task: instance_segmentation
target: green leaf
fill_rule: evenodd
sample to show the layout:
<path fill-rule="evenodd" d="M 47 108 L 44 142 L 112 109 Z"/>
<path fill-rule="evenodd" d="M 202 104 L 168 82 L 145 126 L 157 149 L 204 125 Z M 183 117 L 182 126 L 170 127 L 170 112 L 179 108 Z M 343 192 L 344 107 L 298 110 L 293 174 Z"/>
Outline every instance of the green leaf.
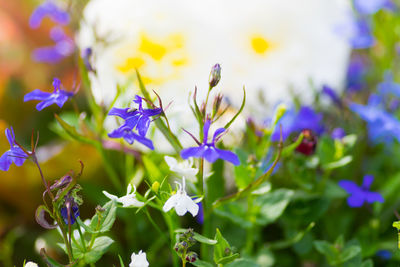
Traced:
<path fill-rule="evenodd" d="M 150 157 L 143 155 L 142 158 L 143 163 L 146 170 L 149 178 L 152 183 L 156 181 L 161 181 L 163 177 L 162 173 L 160 171 L 159 166 L 156 165 Z"/>
<path fill-rule="evenodd" d="M 247 206 L 243 205 L 243 203 L 239 202 L 233 202 L 226 204 L 215 209 L 215 212 L 217 215 L 227 219 L 244 228 L 248 228 L 252 227 L 252 223 L 246 215 L 247 215 Z"/>
<path fill-rule="evenodd" d="M 44 228 L 47 229 L 53 229 L 57 228 L 57 225 L 52 224 L 47 221 L 45 217 L 45 214 L 48 213 L 50 214 L 48 210 L 44 205 L 40 205 L 37 209 L 35 213 L 35 216 L 36 222 Z"/>
<path fill-rule="evenodd" d="M 351 245 L 351 246 L 345 248 L 342 252 L 340 257 L 341 261 L 341 262 L 345 262 L 351 259 L 357 255 L 357 254 L 361 253 L 361 248 L 359 246 L 355 245 Z"/>
<path fill-rule="evenodd" d="M 118 255 L 120 263 L 120 267 L 125 267 L 124 263 L 120 255 Z"/>
<path fill-rule="evenodd" d="M 234 116 L 223 128 L 228 129 L 229 127 L 235 120 L 242 111 L 245 105 L 246 99 L 246 94 L 245 87 L 243 87 L 243 98 L 242 103 L 240 108 L 236 114 Z"/>
<path fill-rule="evenodd" d="M 327 259 L 329 263 L 335 262 L 338 258 L 338 252 L 334 247 L 334 246 L 326 241 L 314 241 L 314 246 L 318 252 L 319 252 L 324 255 Z"/>
<path fill-rule="evenodd" d="M 92 217 L 91 222 L 89 226 L 91 229 L 95 229 L 95 231 L 102 232 L 106 232 L 110 230 L 116 218 L 116 211 L 117 209 L 116 202 L 112 200 L 108 202 L 102 207 L 104 211 L 100 213 L 100 221 L 98 215 L 99 217 L 98 212 Z"/>
<path fill-rule="evenodd" d="M 102 236 L 97 238 L 96 238 L 92 247 L 91 250 L 85 253 L 83 259 L 87 264 L 94 263 L 99 260 L 102 256 L 107 251 L 110 246 L 114 241 L 110 238 L 106 236 Z"/>
<path fill-rule="evenodd" d="M 279 189 L 263 195 L 255 199 L 255 205 L 261 206 L 256 220 L 259 225 L 265 225 L 273 222 L 281 216 L 283 212 L 286 208 L 290 201 L 294 193 L 292 190 L 284 189 Z"/>
<path fill-rule="evenodd" d="M 370 259 L 367 260 L 363 262 L 362 263 L 361 267 L 373 267 L 374 265 L 372 260 Z"/>
<path fill-rule="evenodd" d="M 54 114 L 55 118 L 59 124 L 65 131 L 70 137 L 78 141 L 89 144 L 94 145 L 94 146 L 97 145 L 97 142 L 78 133 L 74 127 L 70 125 L 66 122 L 60 117 L 56 114 Z"/>
<path fill-rule="evenodd" d="M 301 133 L 295 142 L 287 146 L 282 149 L 282 158 L 292 155 L 293 151 L 299 146 L 302 141 L 304 137 L 305 136 Z"/>
<path fill-rule="evenodd" d="M 193 265 L 197 267 L 214 267 L 214 265 L 208 262 L 204 261 L 197 259 L 199 260 L 194 261 L 196 262 L 190 263 Z"/>
<path fill-rule="evenodd" d="M 217 227 L 216 232 L 215 239 L 217 240 L 217 244 L 214 247 L 214 259 L 215 263 L 220 264 L 224 264 L 228 263 L 232 261 L 240 255 L 236 253 L 234 255 L 231 248 L 231 247 L 227 241 L 222 235 Z"/>
<path fill-rule="evenodd" d="M 352 160 L 353 159 L 352 156 L 348 155 L 350 156 L 346 156 L 336 161 L 332 162 L 329 163 L 322 166 L 325 170 L 328 170 L 342 167 L 350 163 Z"/>
<path fill-rule="evenodd" d="M 260 265 L 251 260 L 247 259 L 238 259 L 226 265 L 225 267 L 261 267 Z"/>
<path fill-rule="evenodd" d="M 99 233 L 99 231 L 96 231 L 89 226 L 85 224 L 85 223 L 81 221 L 80 217 L 77 217 L 76 220 L 79 226 L 83 228 L 85 231 L 86 232 L 93 234 L 95 233 Z"/>

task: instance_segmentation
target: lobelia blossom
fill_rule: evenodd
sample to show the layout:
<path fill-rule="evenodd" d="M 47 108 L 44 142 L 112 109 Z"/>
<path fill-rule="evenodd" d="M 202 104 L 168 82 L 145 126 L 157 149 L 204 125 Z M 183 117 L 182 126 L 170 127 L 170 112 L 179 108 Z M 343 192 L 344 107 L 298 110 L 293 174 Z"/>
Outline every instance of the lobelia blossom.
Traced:
<path fill-rule="evenodd" d="M 136 95 L 133 101 L 138 105 L 138 109 L 123 108 L 112 108 L 108 115 L 111 116 L 118 116 L 125 120 L 125 121 L 121 126 L 107 135 L 111 138 L 124 138 L 129 144 L 133 144 L 135 140 L 153 150 L 154 148 L 153 144 L 151 140 L 145 137 L 147 133 L 151 120 L 150 116 L 151 117 L 161 114 L 162 110 L 161 108 L 149 109 L 143 109 L 142 104 L 142 100 L 143 100 L 140 96 Z M 138 130 L 138 134 L 132 131 L 135 129 Z"/>
<path fill-rule="evenodd" d="M 131 261 L 129 265 L 129 267 L 147 267 L 149 266 L 149 262 L 147 261 L 146 254 L 144 251 L 143 253 L 141 249 L 138 254 L 132 253 L 131 257 Z"/>
<path fill-rule="evenodd" d="M 53 84 L 54 90 L 52 93 L 40 91 L 39 89 L 35 89 L 35 90 L 29 93 L 24 96 L 24 102 L 34 100 L 40 100 L 41 102 L 36 105 L 36 109 L 39 111 L 53 104 L 56 104 L 61 108 L 68 99 L 69 98 L 73 96 L 75 94 L 72 92 L 68 92 L 64 90 L 61 89 L 61 82 L 58 78 L 54 78 L 53 80 Z"/>
<path fill-rule="evenodd" d="M 332 102 L 338 106 L 340 106 L 342 105 L 341 100 L 336 91 L 334 90 L 330 87 L 326 85 L 324 85 L 322 89 L 322 93 L 326 95 L 330 98 Z"/>
<path fill-rule="evenodd" d="M 219 159 L 225 160 L 230 162 L 235 165 L 241 165 L 238 156 L 231 151 L 219 149 L 215 147 L 215 144 L 226 130 L 225 128 L 220 128 L 216 130 L 210 143 L 208 141 L 208 134 L 211 122 L 208 118 L 204 124 L 203 131 L 204 136 L 203 137 L 203 144 L 195 140 L 199 146 L 197 147 L 192 147 L 181 150 L 181 156 L 183 159 L 187 159 L 190 157 L 201 157 L 212 163 Z"/>
<path fill-rule="evenodd" d="M 339 139 L 339 140 L 343 138 L 345 135 L 346 137 L 346 133 L 343 128 L 335 128 L 334 130 L 333 128 L 331 135 L 332 139 Z"/>
<path fill-rule="evenodd" d="M 145 203 L 138 200 L 137 201 L 136 194 L 136 187 L 131 185 L 132 184 L 128 184 L 127 188 L 127 192 L 125 196 L 119 197 L 116 196 L 109 193 L 105 191 L 103 191 L 103 194 L 110 199 L 114 201 L 116 201 L 122 204 L 123 207 L 142 207 L 144 204 Z M 132 190 L 133 188 L 133 192 Z"/>
<path fill-rule="evenodd" d="M 342 180 L 338 183 L 346 192 L 351 195 L 347 198 L 348 205 L 353 208 L 356 207 L 361 207 L 366 202 L 370 204 L 375 202 L 379 202 L 383 203 L 384 199 L 380 193 L 370 191 L 370 187 L 373 181 L 374 177 L 371 175 L 364 175 L 362 186 L 358 186 L 355 182 L 348 180 Z"/>
<path fill-rule="evenodd" d="M 374 94 L 371 94 L 367 105 L 363 105 L 354 103 L 350 103 L 349 107 L 352 111 L 359 115 L 363 120 L 367 122 L 369 137 L 373 142 L 378 143 L 382 142 L 388 144 L 390 144 L 396 138 L 400 143 L 400 121 L 394 116 L 386 111 L 383 106 L 383 102 L 382 97 Z"/>
<path fill-rule="evenodd" d="M 197 215 L 199 210 L 199 206 L 188 196 L 185 190 L 185 177 L 183 177 L 182 180 L 182 184 L 178 183 L 180 182 L 175 182 L 177 183 L 179 188 L 178 189 L 176 193 L 177 194 L 172 195 L 165 203 L 163 207 L 163 212 L 167 212 L 173 208 L 175 208 L 177 215 L 182 216 L 189 212 L 191 213 L 194 218 Z"/>
<path fill-rule="evenodd" d="M 187 160 L 182 161 L 178 162 L 174 157 L 165 156 L 164 158 L 171 171 L 176 173 L 181 176 L 183 176 L 191 182 L 195 182 L 197 181 L 197 177 L 196 176 L 198 172 L 198 168 L 193 168 L 193 160 L 194 159 L 190 158 Z"/>
<path fill-rule="evenodd" d="M 284 141 L 291 133 L 300 132 L 304 130 L 310 130 L 319 136 L 324 130 L 322 123 L 322 114 L 316 113 L 312 108 L 307 106 L 302 106 L 297 114 L 293 110 L 288 110 L 278 122 L 276 126 L 282 125 L 282 136 Z M 272 142 L 279 141 L 280 137 L 280 127 L 275 127 L 274 131 L 271 137 Z"/>
<path fill-rule="evenodd" d="M 378 84 L 377 89 L 380 94 L 385 95 L 393 95 L 397 97 L 400 97 L 400 84 L 393 81 L 393 74 L 390 72 L 386 72 L 384 76 L 384 81 Z"/>
<path fill-rule="evenodd" d="M 369 23 L 365 18 L 356 18 L 352 16 L 348 16 L 342 23 L 337 25 L 336 30 L 337 34 L 343 37 L 350 44 L 352 48 L 357 49 L 363 49 L 368 48 L 373 46 L 375 42 Z"/>
<path fill-rule="evenodd" d="M 365 76 L 368 70 L 368 64 L 367 59 L 357 53 L 350 58 L 350 62 L 347 70 L 346 89 L 350 91 L 360 91 L 365 85 Z"/>
<path fill-rule="evenodd" d="M 45 17 L 48 17 L 55 22 L 59 24 L 65 25 L 69 23 L 70 19 L 70 17 L 68 13 L 60 7 L 54 3 L 56 1 L 49 0 L 44 2 L 35 9 L 32 14 L 30 18 L 29 24 L 31 28 L 38 28 Z"/>
<path fill-rule="evenodd" d="M 75 45 L 73 40 L 64 32 L 62 28 L 56 26 L 51 29 L 50 34 L 51 39 L 56 43 L 52 46 L 41 47 L 34 50 L 32 56 L 35 61 L 53 64 L 57 63 L 63 59 L 71 55 L 75 50 Z"/>
<path fill-rule="evenodd" d="M 80 216 L 79 207 L 74 201 L 71 205 L 70 218 L 71 225 L 75 224 L 76 218 Z M 65 206 L 63 206 L 60 212 L 65 224 L 67 225 L 69 224 L 68 219 L 68 208 Z"/>
<path fill-rule="evenodd" d="M 0 158 L 0 170 L 4 171 L 8 171 L 10 166 L 13 162 L 17 166 L 22 166 L 24 162 L 28 156 L 15 142 L 15 135 L 12 126 L 9 130 L 8 127 L 5 131 L 5 134 L 10 145 L 10 149 L 4 153 L 3 154 Z"/>

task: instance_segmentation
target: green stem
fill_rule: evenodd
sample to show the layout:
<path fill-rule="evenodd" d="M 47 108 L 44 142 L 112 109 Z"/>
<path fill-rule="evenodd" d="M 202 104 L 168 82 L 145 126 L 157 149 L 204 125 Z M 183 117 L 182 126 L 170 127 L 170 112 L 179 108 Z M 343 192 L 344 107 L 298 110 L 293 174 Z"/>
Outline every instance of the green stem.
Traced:
<path fill-rule="evenodd" d="M 211 227 L 212 225 L 208 208 L 208 205 L 204 190 L 204 158 L 200 158 L 199 175 L 199 180 L 198 184 L 200 195 L 204 197 L 202 202 L 203 214 L 204 218 L 203 225 L 202 234 L 207 237 L 209 237 L 211 233 Z M 201 247 L 200 248 L 201 252 L 201 256 L 203 260 L 208 260 L 209 258 L 209 248 L 207 244 L 203 243 L 201 243 Z"/>
<path fill-rule="evenodd" d="M 170 238 L 171 244 L 170 246 L 172 259 L 173 261 L 173 265 L 174 267 L 178 267 L 179 265 L 179 263 L 178 258 L 174 249 L 173 250 L 175 243 L 175 228 L 174 223 L 172 219 L 167 213 L 163 213 L 165 221 L 166 221 L 169 231 Z"/>
<path fill-rule="evenodd" d="M 109 164 L 109 160 L 107 155 L 100 142 L 98 145 L 96 145 L 97 150 L 99 151 L 102 158 L 103 164 L 104 167 L 113 185 L 114 185 L 117 190 L 122 191 L 122 186 L 121 181 L 120 181 L 116 172 L 113 167 Z"/>
<path fill-rule="evenodd" d="M 79 233 L 81 242 L 83 247 L 83 250 L 86 251 L 86 242 L 85 240 L 82 232 L 79 225 L 77 223 L 77 228 Z"/>
<path fill-rule="evenodd" d="M 207 94 L 204 108 L 205 112 L 206 113 L 208 101 L 209 97 L 212 87 L 210 86 L 208 91 Z M 206 115 L 204 114 L 203 114 L 204 116 Z"/>
<path fill-rule="evenodd" d="M 248 207 L 247 212 L 247 216 L 250 220 L 252 222 L 252 226 L 247 229 L 246 242 L 246 250 L 247 254 L 251 255 L 252 249 L 253 251 L 254 239 L 254 226 L 255 228 L 254 220 L 254 216 L 252 215 L 253 203 L 253 199 L 252 195 L 250 195 L 247 200 Z"/>

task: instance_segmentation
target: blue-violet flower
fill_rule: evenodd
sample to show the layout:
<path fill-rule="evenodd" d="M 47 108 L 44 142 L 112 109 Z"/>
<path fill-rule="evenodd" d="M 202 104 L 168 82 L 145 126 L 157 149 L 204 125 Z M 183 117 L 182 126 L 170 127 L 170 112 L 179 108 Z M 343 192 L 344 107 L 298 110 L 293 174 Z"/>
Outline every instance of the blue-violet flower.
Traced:
<path fill-rule="evenodd" d="M 187 159 L 190 157 L 202 157 L 211 163 L 216 161 L 219 158 L 230 162 L 235 165 L 239 165 L 240 163 L 239 159 L 236 154 L 230 151 L 219 149 L 215 147 L 215 144 L 221 136 L 226 130 L 225 128 L 220 128 L 215 131 L 212 141 L 209 144 L 208 139 L 208 134 L 211 122 L 208 118 L 204 124 L 203 131 L 204 135 L 203 139 L 203 143 L 197 143 L 200 145 L 197 147 L 192 147 L 181 150 L 181 156 L 183 159 Z"/>
<path fill-rule="evenodd" d="M 36 105 L 36 110 L 40 111 L 44 108 L 49 106 L 53 104 L 56 104 L 61 108 L 68 99 L 69 98 L 73 96 L 75 94 L 72 92 L 68 92 L 61 89 L 61 82 L 58 78 L 54 78 L 53 81 L 53 85 L 54 89 L 53 93 L 45 92 L 38 90 L 40 89 L 35 89 L 35 90 L 29 93 L 24 96 L 24 102 L 34 100 L 38 100 L 43 101 Z"/>
<path fill-rule="evenodd" d="M 48 17 L 55 22 L 59 24 L 65 25 L 69 23 L 70 19 L 70 17 L 68 13 L 64 10 L 55 4 L 54 1 L 48 0 L 43 3 L 36 8 L 33 12 L 30 18 L 29 24 L 31 28 L 38 28 L 45 17 Z"/>
<path fill-rule="evenodd" d="M 0 158 L 0 170 L 4 171 L 8 171 L 10 165 L 14 162 L 16 166 L 22 166 L 24 162 L 28 156 L 15 142 L 15 137 L 13 129 L 11 126 L 11 130 L 6 128 L 5 133 L 7 138 L 10 145 L 10 149 L 3 154 Z"/>
<path fill-rule="evenodd" d="M 383 203 L 384 199 L 380 193 L 370 191 L 370 187 L 373 181 L 374 177 L 371 175 L 364 175 L 362 186 L 358 186 L 358 185 L 352 181 L 348 180 L 342 180 L 338 183 L 346 192 L 351 195 L 347 198 L 348 205 L 351 207 L 361 207 L 365 202 L 370 203 L 379 202 Z"/>

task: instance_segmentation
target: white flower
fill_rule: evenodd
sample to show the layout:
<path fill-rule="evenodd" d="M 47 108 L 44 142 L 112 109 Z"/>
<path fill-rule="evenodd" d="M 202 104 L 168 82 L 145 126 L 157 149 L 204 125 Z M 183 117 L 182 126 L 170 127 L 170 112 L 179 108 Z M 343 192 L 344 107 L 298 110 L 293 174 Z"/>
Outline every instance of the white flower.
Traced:
<path fill-rule="evenodd" d="M 37 267 L 39 266 L 35 263 L 31 261 L 27 262 L 26 261 L 25 267 Z"/>
<path fill-rule="evenodd" d="M 195 183 L 197 181 L 197 177 L 196 176 L 198 172 L 198 168 L 193 168 L 193 158 L 189 158 L 188 160 L 184 160 L 179 162 L 173 157 L 165 156 L 164 158 L 171 171 L 172 171 L 178 174 L 178 175 L 183 176 L 191 182 Z"/>
<path fill-rule="evenodd" d="M 127 189 L 127 193 L 125 196 L 119 197 L 116 196 L 109 193 L 105 191 L 103 191 L 103 194 L 107 197 L 112 200 L 114 200 L 120 203 L 122 203 L 123 207 L 142 207 L 144 204 L 144 202 L 142 202 L 136 199 L 136 193 L 135 195 L 136 189 L 135 185 L 134 187 L 133 185 L 133 193 L 132 190 L 132 185 L 130 184 L 129 183 Z"/>
<path fill-rule="evenodd" d="M 186 212 L 190 212 L 193 216 L 194 217 L 198 214 L 199 208 L 199 207 L 187 194 L 185 190 L 185 177 L 183 177 L 182 184 L 175 182 L 178 184 L 179 188 L 177 192 L 168 199 L 165 203 L 163 207 L 163 212 L 167 212 L 174 207 L 176 212 L 179 216 L 183 216 Z"/>
<path fill-rule="evenodd" d="M 131 262 L 129 265 L 129 267 L 148 267 L 149 265 L 149 264 L 146 258 L 146 253 L 141 250 L 140 250 L 138 254 L 132 253 L 131 258 Z"/>
<path fill-rule="evenodd" d="M 338 90 L 343 88 L 350 51 L 349 43 L 335 32 L 335 26 L 352 11 L 348 0 L 252 0 L 248 1 L 230 0 L 206 0 L 198 1 L 170 0 L 166 1 L 158 0 L 90 0 L 85 9 L 77 41 L 78 46 L 83 50 L 89 47 L 93 49 L 93 66 L 96 70 L 97 75 L 90 73 L 91 87 L 96 102 L 109 106 L 117 92 L 117 83 L 121 84 L 124 89 L 116 105 L 120 107 L 127 105 L 140 90 L 134 78 L 136 67 L 140 72 L 144 82 L 149 90 L 155 89 L 165 103 L 173 102 L 167 113 L 173 132 L 178 132 L 182 127 L 190 131 L 194 131 L 192 114 L 187 104 L 188 92 L 198 86 L 198 100 L 204 100 L 208 87 L 208 79 L 211 67 L 216 63 L 221 64 L 221 80 L 213 93 L 222 91 L 237 108 L 242 100 L 242 88 L 245 84 L 247 94 L 244 115 L 259 114 L 264 118 L 269 115 L 264 105 L 259 104 L 265 99 L 272 108 L 276 102 L 288 101 L 293 93 L 303 100 L 310 102 L 314 91 L 326 84 Z M 185 133 L 178 137 L 184 146 L 189 146 L 193 141 Z M 113 129 L 114 118 L 107 118 L 105 122 L 107 129 Z M 240 116 L 233 126 L 245 125 L 245 121 Z M 158 142 L 159 146 L 163 146 L 168 142 Z M 169 147 L 158 147 L 165 152 Z"/>

